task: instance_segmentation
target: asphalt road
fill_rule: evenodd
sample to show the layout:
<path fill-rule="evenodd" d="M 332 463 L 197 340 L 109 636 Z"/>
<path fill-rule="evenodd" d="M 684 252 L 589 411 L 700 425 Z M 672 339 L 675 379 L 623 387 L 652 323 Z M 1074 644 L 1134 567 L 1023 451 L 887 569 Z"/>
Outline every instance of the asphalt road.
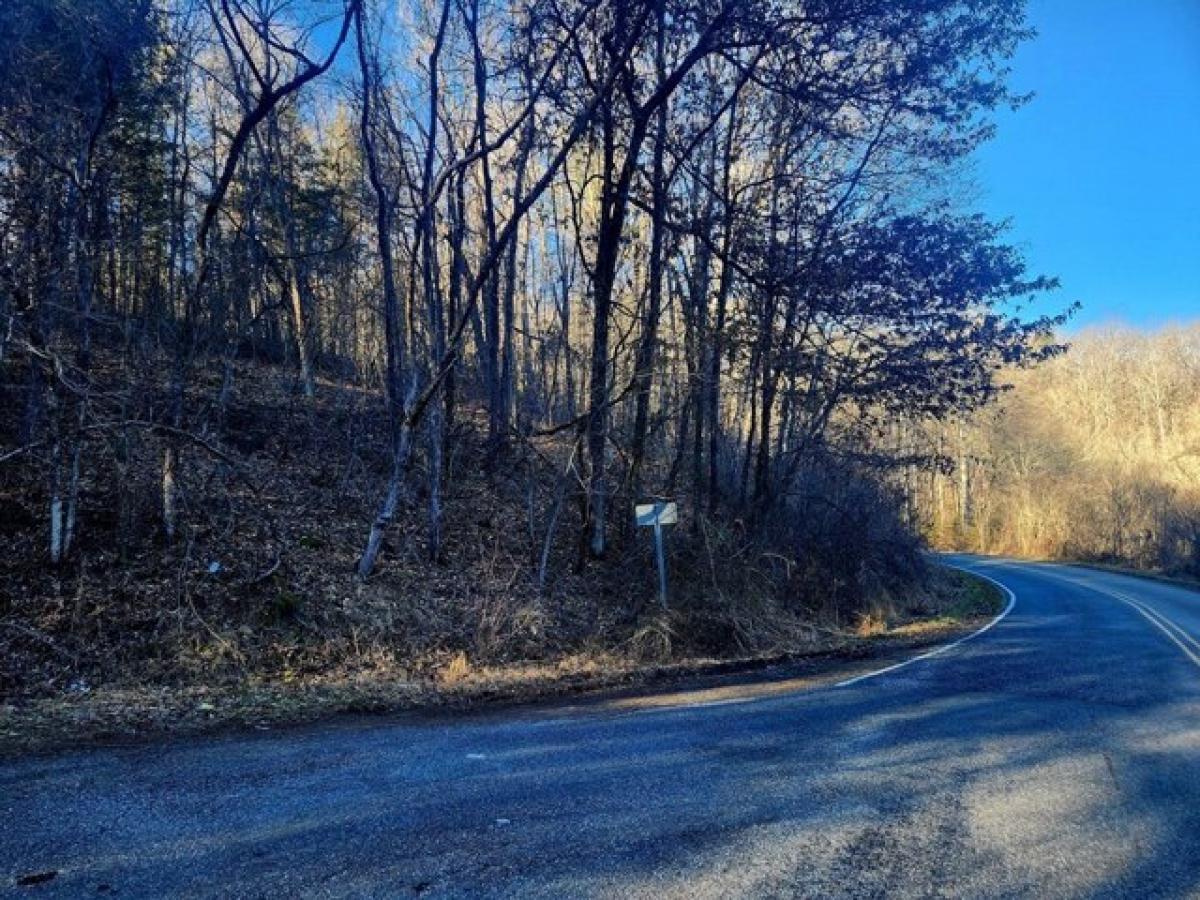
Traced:
<path fill-rule="evenodd" d="M 873 677 L 761 697 L 684 695 L 663 706 L 562 708 L 430 722 L 363 721 L 307 730 L 94 750 L 0 764 L 0 891 L 16 896 L 156 896 L 861 897 L 1200 897 L 1200 594 L 1159 583 L 1087 570 L 958 559 L 1013 589 L 1014 607 L 994 628 L 943 653 Z M 21 887 L 17 879 L 41 873 L 48 881 Z"/>

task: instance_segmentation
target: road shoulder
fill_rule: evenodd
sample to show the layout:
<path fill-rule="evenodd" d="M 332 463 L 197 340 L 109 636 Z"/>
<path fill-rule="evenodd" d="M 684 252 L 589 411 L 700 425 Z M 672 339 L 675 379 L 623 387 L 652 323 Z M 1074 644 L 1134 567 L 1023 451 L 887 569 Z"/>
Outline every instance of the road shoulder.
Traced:
<path fill-rule="evenodd" d="M 1005 600 L 980 574 L 958 570 L 964 577 L 960 601 L 950 607 L 875 634 L 840 633 L 796 652 L 736 659 L 694 659 L 651 665 L 612 661 L 609 665 L 527 666 L 447 683 L 368 679 L 303 685 L 251 685 L 238 690 L 128 688 L 0 705 L 0 757 L 53 754 L 88 746 L 125 745 L 192 736 L 282 731 L 289 728 L 360 723 L 365 720 L 426 721 L 437 718 L 546 713 L 554 709 L 622 711 L 745 701 L 851 681 L 940 653 L 993 623 Z"/>

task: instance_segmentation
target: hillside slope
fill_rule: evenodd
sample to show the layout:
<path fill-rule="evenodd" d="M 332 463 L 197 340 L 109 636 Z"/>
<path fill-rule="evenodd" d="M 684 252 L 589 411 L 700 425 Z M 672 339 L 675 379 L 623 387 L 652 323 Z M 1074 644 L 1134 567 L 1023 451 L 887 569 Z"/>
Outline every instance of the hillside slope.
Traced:
<path fill-rule="evenodd" d="M 231 402 L 222 410 L 207 409 L 212 424 L 192 434 L 181 467 L 186 533 L 169 545 L 159 533 L 156 505 L 162 433 L 135 424 L 88 434 L 89 475 L 82 483 L 75 554 L 56 568 L 46 558 L 47 465 L 36 447 L 0 467 L 0 694 L 10 710 L 63 702 L 102 731 L 135 729 L 197 709 L 209 714 L 221 703 L 238 719 L 426 702 L 432 694 L 511 696 L 626 679 L 644 666 L 825 651 L 954 607 L 963 587 L 917 569 L 901 587 L 878 580 L 858 605 L 829 599 L 847 595 L 813 559 L 791 558 L 735 521 L 693 520 L 686 496 L 679 498 L 684 520 L 667 537 L 673 609 L 657 607 L 655 569 L 648 532 L 625 528 L 607 560 L 587 561 L 578 541 L 581 511 L 560 480 L 569 442 L 555 438 L 516 448 L 489 470 L 484 463 L 483 424 L 462 416 L 448 445 L 443 554 L 436 562 L 426 556 L 424 503 L 416 487 L 391 530 L 376 574 L 363 583 L 353 570 L 388 471 L 382 402 L 376 392 L 325 381 L 311 403 L 297 393 L 293 376 L 278 367 L 238 363 Z M 15 416 L 4 419 L 3 448 L 18 448 Z M 193 403 L 215 395 L 217 385 L 200 381 Z M 152 406 L 163 401 L 159 384 L 143 398 Z M 15 409 L 21 399 L 12 388 L 4 401 Z"/>

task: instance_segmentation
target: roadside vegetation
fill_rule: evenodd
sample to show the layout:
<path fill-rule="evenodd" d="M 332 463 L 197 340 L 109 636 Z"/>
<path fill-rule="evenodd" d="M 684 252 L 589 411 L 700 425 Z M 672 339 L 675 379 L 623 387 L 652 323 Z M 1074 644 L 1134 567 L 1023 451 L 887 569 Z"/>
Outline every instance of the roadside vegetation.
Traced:
<path fill-rule="evenodd" d="M 1006 88 L 1007 60 L 1028 34 L 1020 0 L 895 2 L 434 0 L 389 5 L 361 0 L 8 0 L 0 21 L 0 686 L 8 721 L 51 702 L 84 709 L 200 708 L 205 691 L 280 697 L 346 684 L 402 693 L 502 684 L 515 672 L 627 672 L 637 667 L 821 652 L 952 612 L 945 579 L 925 561 L 913 481 L 944 461 L 915 436 L 988 407 L 1014 372 L 1057 357 L 1056 318 L 1021 319 L 1017 304 L 1054 287 L 1005 242 L 1003 229 L 962 204 L 962 161 L 989 136 L 992 112 L 1024 102 Z M 674 500 L 680 521 L 668 529 L 669 609 L 659 607 L 649 534 L 633 525 L 635 503 Z"/>
<path fill-rule="evenodd" d="M 919 480 L 916 495 L 933 541 L 940 546 L 1030 557 L 1091 562 L 1200 580 L 1200 361 L 1200 325 L 1166 327 L 1152 334 L 1121 328 L 1092 329 L 1071 340 L 1071 351 L 1039 368 L 1014 374 L 1014 388 L 995 406 L 958 424 L 951 423 L 931 429 L 926 443 L 946 456 L 951 467 Z"/>
<path fill-rule="evenodd" d="M 989 613 L 964 615 L 957 600 L 959 585 L 932 572 L 928 583 L 912 587 L 916 610 L 885 621 L 869 617 L 855 631 L 818 633 L 792 651 L 776 655 L 725 659 L 679 657 L 668 661 L 648 661 L 617 651 L 588 650 L 551 661 L 485 665 L 473 664 L 464 653 L 452 657 L 435 678 L 421 678 L 391 667 L 355 669 L 351 660 L 306 677 L 281 678 L 243 672 L 226 680 L 207 678 L 200 681 L 104 684 L 93 690 L 81 681 L 68 694 L 9 697 L 0 705 L 0 756 L 34 752 L 51 752 L 87 744 L 299 726 L 342 714 L 360 716 L 475 712 L 566 699 L 622 702 L 627 696 L 654 702 L 657 690 L 714 688 L 739 678 L 789 679 L 786 683 L 828 684 L 833 677 L 853 674 L 866 667 L 901 661 L 921 651 L 950 641 L 986 624 L 1002 606 L 988 604 Z"/>

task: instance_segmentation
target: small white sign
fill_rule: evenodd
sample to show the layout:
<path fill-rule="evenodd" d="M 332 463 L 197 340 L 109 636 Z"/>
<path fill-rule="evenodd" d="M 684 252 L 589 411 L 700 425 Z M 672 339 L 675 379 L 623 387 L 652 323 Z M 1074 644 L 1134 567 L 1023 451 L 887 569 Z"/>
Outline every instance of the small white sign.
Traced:
<path fill-rule="evenodd" d="M 641 504 L 635 506 L 635 518 L 637 526 L 656 526 L 676 524 L 678 519 L 676 502 L 656 502 L 651 504 Z"/>

